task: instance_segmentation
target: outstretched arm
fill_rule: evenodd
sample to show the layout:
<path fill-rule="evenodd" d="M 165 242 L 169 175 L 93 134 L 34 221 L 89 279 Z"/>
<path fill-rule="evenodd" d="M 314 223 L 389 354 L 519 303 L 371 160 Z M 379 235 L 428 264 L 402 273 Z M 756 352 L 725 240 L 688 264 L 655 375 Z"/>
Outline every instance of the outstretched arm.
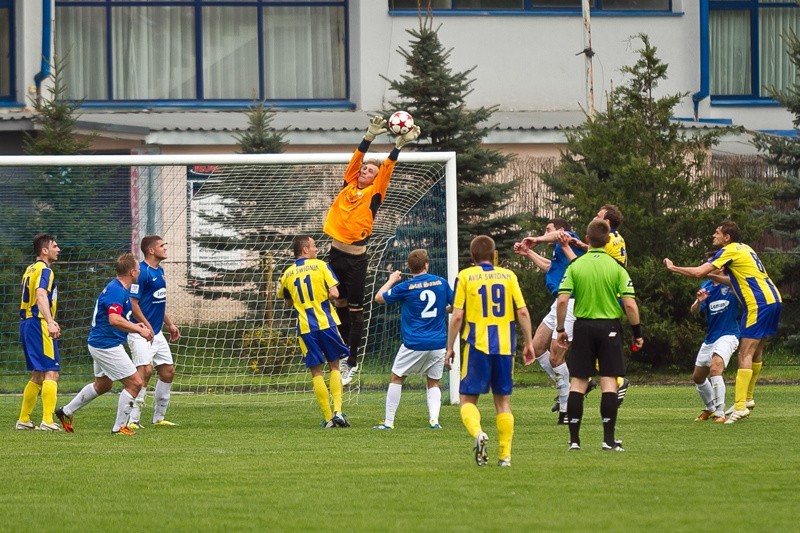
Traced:
<path fill-rule="evenodd" d="M 386 303 L 383 294 L 389 290 L 393 286 L 401 279 L 402 273 L 398 270 L 391 273 L 387 282 L 375 293 L 374 301 L 381 304 Z"/>
<path fill-rule="evenodd" d="M 669 258 L 664 258 L 663 262 L 669 271 L 674 272 L 689 277 L 698 277 L 696 278 L 706 277 L 708 274 L 717 269 L 717 267 L 710 263 L 704 263 L 701 265 L 694 267 L 687 267 L 675 266 Z"/>

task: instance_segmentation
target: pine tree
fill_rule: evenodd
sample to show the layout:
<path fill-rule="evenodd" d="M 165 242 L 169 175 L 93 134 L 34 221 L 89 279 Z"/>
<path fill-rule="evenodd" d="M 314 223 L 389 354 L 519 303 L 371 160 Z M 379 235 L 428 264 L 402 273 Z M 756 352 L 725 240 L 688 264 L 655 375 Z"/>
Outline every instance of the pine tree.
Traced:
<path fill-rule="evenodd" d="M 437 30 L 432 29 L 432 20 L 429 16 L 421 18 L 419 29 L 406 30 L 411 37 L 409 50 L 400 47 L 399 52 L 408 65 L 408 72 L 396 80 L 389 80 L 391 89 L 398 93 L 398 99 L 390 102 L 392 109 L 404 109 L 411 113 L 422 132 L 422 139 L 429 139 L 429 144 L 416 145 L 418 149 L 425 151 L 454 151 L 457 155 L 457 194 L 460 256 L 468 256 L 469 242 L 474 236 L 485 234 L 494 238 L 501 254 L 509 255 L 513 242 L 520 239 L 519 216 L 495 215 L 512 201 L 518 182 L 495 183 L 486 179 L 501 171 L 510 160 L 510 156 L 482 146 L 482 141 L 492 128 L 485 125 L 498 106 L 482 107 L 472 110 L 467 109 L 465 100 L 472 90 L 471 86 L 474 80 L 469 78 L 475 67 L 462 72 L 453 72 L 448 63 L 452 50 L 446 50 L 439 39 Z"/>
<path fill-rule="evenodd" d="M 264 101 L 255 101 L 248 108 L 246 113 L 248 117 L 248 128 L 241 134 L 235 135 L 236 140 L 240 147 L 241 153 L 250 154 L 260 154 L 283 153 L 287 144 L 284 139 L 285 130 L 276 130 L 270 126 L 275 116 L 275 112 L 271 107 L 267 107 Z"/>
<path fill-rule="evenodd" d="M 752 213 L 754 204 L 765 199 L 764 195 L 751 185 L 740 180 L 731 180 L 726 189 L 728 201 L 710 208 L 714 187 L 706 169 L 708 153 L 724 130 L 696 132 L 688 136 L 672 118 L 672 110 L 686 94 L 657 96 L 658 84 L 667 78 L 667 65 L 660 60 L 646 35 L 638 34 L 642 44 L 635 64 L 621 68 L 627 80 L 608 95 L 606 110 L 587 120 L 580 129 L 568 135 L 567 149 L 556 170 L 541 177 L 552 193 L 555 212 L 571 221 L 580 236 L 603 203 L 619 205 L 624 217 L 620 232 L 625 239 L 629 254 L 628 269 L 635 286 L 647 339 L 646 358 L 656 366 L 664 363 L 687 364 L 685 354 L 695 351 L 704 330 L 704 324 L 689 318 L 689 310 L 698 282 L 671 274 L 663 267 L 662 258 L 669 257 L 679 264 L 697 264 L 704 260 L 715 227 L 725 218 L 735 218 L 749 236 L 759 236 L 766 222 L 755 217 L 742 217 L 742 213 Z"/>

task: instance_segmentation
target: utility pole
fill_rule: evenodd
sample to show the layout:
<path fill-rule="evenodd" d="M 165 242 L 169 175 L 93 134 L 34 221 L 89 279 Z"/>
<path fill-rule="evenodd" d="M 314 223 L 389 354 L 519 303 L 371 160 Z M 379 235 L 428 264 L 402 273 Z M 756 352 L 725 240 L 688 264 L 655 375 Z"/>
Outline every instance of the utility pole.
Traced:
<path fill-rule="evenodd" d="M 582 4 L 584 35 L 584 50 L 577 55 L 583 54 L 585 57 L 585 74 L 586 90 L 587 108 L 590 119 L 593 119 L 595 114 L 593 79 L 593 70 L 592 59 L 594 52 L 592 48 L 591 35 L 590 0 L 583 0 Z"/>

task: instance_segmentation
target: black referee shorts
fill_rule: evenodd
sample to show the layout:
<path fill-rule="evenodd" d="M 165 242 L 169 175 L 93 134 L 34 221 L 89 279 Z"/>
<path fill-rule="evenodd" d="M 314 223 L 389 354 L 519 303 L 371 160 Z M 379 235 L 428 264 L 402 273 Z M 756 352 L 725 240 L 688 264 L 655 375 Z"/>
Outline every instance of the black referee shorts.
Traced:
<path fill-rule="evenodd" d="M 585 319 L 577 318 L 574 325 L 573 338 L 568 362 L 568 366 L 571 376 L 586 379 L 597 374 L 598 367 L 600 376 L 617 377 L 625 375 L 625 368 L 621 322 L 617 319 Z"/>
<path fill-rule="evenodd" d="M 366 253 L 358 255 L 349 254 L 335 248 L 331 247 L 329 255 L 329 263 L 333 271 L 341 284 L 338 286 L 340 298 L 348 299 L 348 307 L 353 308 L 363 308 L 365 303 L 365 290 L 366 278 L 368 267 L 368 257 Z"/>

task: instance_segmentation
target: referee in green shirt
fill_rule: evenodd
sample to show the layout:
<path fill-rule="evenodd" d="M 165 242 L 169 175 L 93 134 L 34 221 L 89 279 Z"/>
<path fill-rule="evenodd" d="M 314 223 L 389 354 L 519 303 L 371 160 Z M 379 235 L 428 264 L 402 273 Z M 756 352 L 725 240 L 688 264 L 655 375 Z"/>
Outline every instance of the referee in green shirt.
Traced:
<path fill-rule="evenodd" d="M 564 325 L 568 302 L 571 296 L 575 298 L 574 309 L 575 320 L 572 343 L 572 350 L 568 364 L 571 378 L 567 412 L 570 435 L 570 450 L 580 450 L 579 432 L 583 413 L 584 396 L 587 390 L 589 378 L 596 374 L 596 361 L 599 372 L 602 395 L 600 409 L 604 430 L 603 450 L 614 451 L 624 451 L 620 441 L 615 440 L 615 428 L 618 409 L 617 388 L 617 378 L 625 375 L 621 321 L 623 307 L 633 331 L 635 349 L 641 348 L 643 344 L 639 314 L 632 283 L 626 270 L 603 250 L 609 239 L 610 228 L 606 220 L 594 220 L 588 225 L 587 238 L 591 249 L 570 264 L 560 285 L 557 300 L 557 342 L 565 347 L 569 341 Z"/>

